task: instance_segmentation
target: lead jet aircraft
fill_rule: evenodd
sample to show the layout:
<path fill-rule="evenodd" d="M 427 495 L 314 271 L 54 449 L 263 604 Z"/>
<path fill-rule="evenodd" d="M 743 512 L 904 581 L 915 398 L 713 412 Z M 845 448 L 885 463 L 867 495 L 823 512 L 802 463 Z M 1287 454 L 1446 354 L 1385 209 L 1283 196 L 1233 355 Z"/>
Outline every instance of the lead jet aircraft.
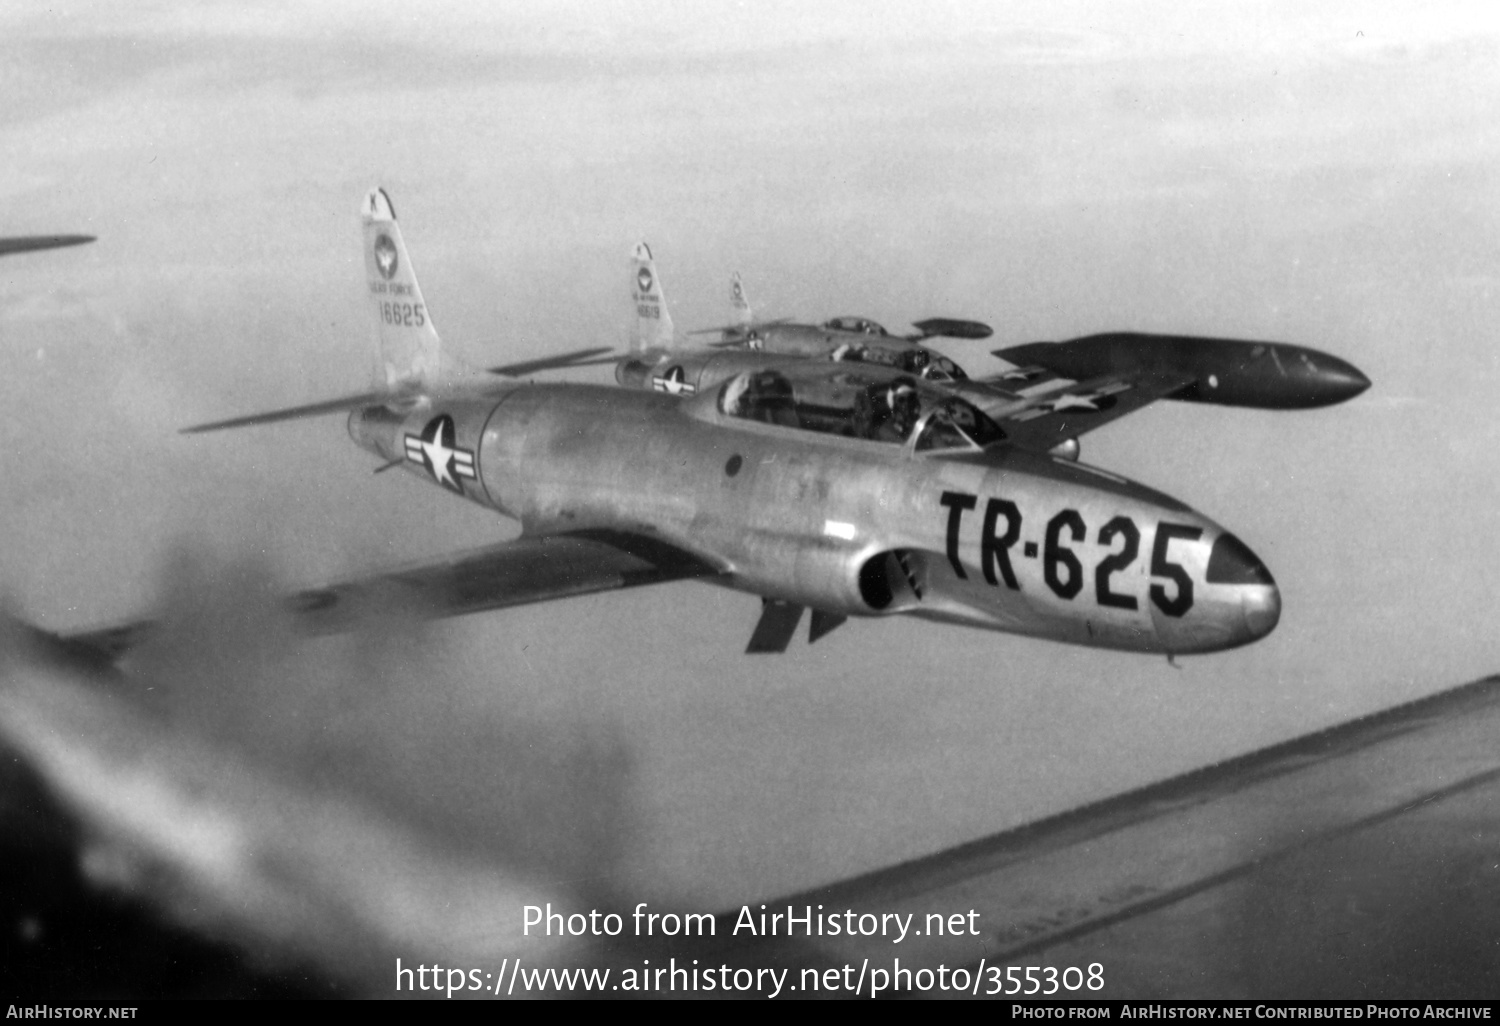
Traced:
<path fill-rule="evenodd" d="M 1100 395 L 1087 383 L 996 420 L 953 392 L 878 365 L 794 361 L 748 369 L 692 396 L 587 384 L 514 382 L 465 371 L 443 352 L 387 194 L 375 188 L 362 203 L 367 290 L 377 325 L 379 369 L 374 387 L 357 395 L 202 425 L 194 433 L 347 411 L 350 435 L 387 469 L 399 467 L 448 492 L 519 521 L 523 533 L 515 540 L 297 594 L 291 600 L 312 632 L 340 629 L 354 607 L 397 589 L 434 615 L 450 615 L 693 577 L 761 597 L 764 605 L 749 651 L 783 651 L 809 607 L 812 641 L 853 617 L 876 618 L 900 614 L 1076 644 L 1172 656 L 1219 651 L 1262 639 L 1279 621 L 1280 595 L 1271 575 L 1251 550 L 1217 523 L 1169 496 L 1109 472 L 1048 455 L 1059 433 L 1077 435 L 1189 383 L 1181 373 Z M 71 640 L 108 658 L 133 642 L 144 625 L 76 634 Z"/>

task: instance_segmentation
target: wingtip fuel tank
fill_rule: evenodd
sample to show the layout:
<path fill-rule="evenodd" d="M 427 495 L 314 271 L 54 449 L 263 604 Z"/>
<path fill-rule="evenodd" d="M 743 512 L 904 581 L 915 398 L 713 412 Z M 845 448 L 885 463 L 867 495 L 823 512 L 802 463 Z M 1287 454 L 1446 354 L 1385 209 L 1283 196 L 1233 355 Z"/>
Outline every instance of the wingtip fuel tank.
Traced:
<path fill-rule="evenodd" d="M 1170 399 L 1272 409 L 1314 408 L 1341 403 L 1369 389 L 1370 379 L 1346 360 L 1315 349 L 1286 343 L 1169 335 L 1116 332 L 1057 342 L 1037 342 L 995 350 L 994 354 L 1018 366 L 1038 366 L 1075 380 L 1087 380 L 1104 375 L 1144 371 L 1186 374 L 1193 379 Z"/>

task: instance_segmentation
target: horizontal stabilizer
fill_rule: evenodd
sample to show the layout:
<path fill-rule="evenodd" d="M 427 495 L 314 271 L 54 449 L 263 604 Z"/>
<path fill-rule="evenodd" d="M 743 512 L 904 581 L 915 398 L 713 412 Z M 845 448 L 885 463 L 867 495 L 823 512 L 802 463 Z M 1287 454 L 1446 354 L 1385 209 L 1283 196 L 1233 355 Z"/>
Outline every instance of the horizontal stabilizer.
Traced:
<path fill-rule="evenodd" d="M 623 357 L 616 355 L 601 355 L 611 353 L 610 347 L 592 347 L 578 350 L 556 356 L 512 363 L 488 368 L 489 373 L 510 377 L 522 377 L 539 371 L 615 363 Z"/>
<path fill-rule="evenodd" d="M 10 237 L 0 238 L 0 255 L 65 247 L 89 243 L 96 240 L 94 236 L 84 235 L 45 235 L 26 237 Z"/>
<path fill-rule="evenodd" d="M 369 406 L 385 402 L 397 402 L 405 397 L 386 391 L 375 391 L 328 400 L 322 402 L 272 411 L 198 425 L 182 429 L 180 433 L 189 434 L 313 417 Z"/>
<path fill-rule="evenodd" d="M 778 318 L 773 320 L 761 321 L 748 324 L 736 324 L 704 329 L 696 329 L 686 334 L 692 335 L 724 334 L 722 335 L 742 337 L 752 332 L 762 329 L 789 323 L 792 318 Z"/>

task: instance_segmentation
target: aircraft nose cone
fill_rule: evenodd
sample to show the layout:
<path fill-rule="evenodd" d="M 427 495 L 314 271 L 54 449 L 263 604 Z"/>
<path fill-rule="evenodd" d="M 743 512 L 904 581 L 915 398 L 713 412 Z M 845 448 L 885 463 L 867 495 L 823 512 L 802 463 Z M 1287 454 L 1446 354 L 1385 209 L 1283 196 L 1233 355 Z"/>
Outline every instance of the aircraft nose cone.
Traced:
<path fill-rule="evenodd" d="M 1324 356 L 1319 362 L 1317 377 L 1317 390 L 1324 404 L 1341 403 L 1366 391 L 1371 385 L 1370 379 L 1354 366 L 1340 359 Z"/>
<path fill-rule="evenodd" d="M 1246 626 L 1253 639 L 1257 640 L 1266 636 L 1278 625 L 1281 609 L 1281 600 L 1279 589 L 1273 584 L 1247 587 L 1241 598 L 1241 605 Z"/>
<path fill-rule="evenodd" d="M 1250 641 L 1258 640 L 1271 632 L 1279 621 L 1281 604 L 1279 591 L 1272 576 L 1261 560 L 1246 545 L 1233 535 L 1224 532 L 1215 542 L 1211 551 L 1206 574 L 1207 583 L 1233 586 L 1238 594 L 1242 618 Z"/>

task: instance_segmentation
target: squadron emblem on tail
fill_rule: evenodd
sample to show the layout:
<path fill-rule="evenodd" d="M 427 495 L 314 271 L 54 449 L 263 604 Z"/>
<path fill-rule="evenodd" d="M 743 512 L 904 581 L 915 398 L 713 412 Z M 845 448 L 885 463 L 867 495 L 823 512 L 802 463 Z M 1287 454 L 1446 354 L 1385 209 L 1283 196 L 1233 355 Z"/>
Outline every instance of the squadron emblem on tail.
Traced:
<path fill-rule="evenodd" d="M 398 257 L 396 248 L 388 235 L 380 234 L 374 245 L 374 255 L 377 268 L 382 278 L 389 280 L 394 276 L 398 263 Z"/>

